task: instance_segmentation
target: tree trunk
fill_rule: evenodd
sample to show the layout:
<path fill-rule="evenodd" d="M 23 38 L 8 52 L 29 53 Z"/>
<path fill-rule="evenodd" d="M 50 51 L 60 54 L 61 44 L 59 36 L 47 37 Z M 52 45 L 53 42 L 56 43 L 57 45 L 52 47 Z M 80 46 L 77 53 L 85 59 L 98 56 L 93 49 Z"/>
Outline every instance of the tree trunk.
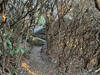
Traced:
<path fill-rule="evenodd" d="M 81 0 L 77 2 L 79 3 L 75 3 L 76 0 L 75 0 L 71 3 L 73 4 L 72 11 L 70 11 L 68 12 L 72 14 L 72 19 L 69 18 L 70 15 L 68 13 L 65 15 L 64 16 L 61 14 L 59 15 L 58 13 L 58 19 L 55 21 L 48 21 L 47 24 L 47 49 L 48 47 L 47 53 L 53 62 L 58 64 L 59 66 L 60 74 L 58 75 L 78 75 L 83 74 L 84 71 L 92 70 L 96 69 L 100 64 L 100 45 L 100 24 L 99 20 L 100 14 L 96 7 L 95 6 L 95 2 L 92 0 Z"/>

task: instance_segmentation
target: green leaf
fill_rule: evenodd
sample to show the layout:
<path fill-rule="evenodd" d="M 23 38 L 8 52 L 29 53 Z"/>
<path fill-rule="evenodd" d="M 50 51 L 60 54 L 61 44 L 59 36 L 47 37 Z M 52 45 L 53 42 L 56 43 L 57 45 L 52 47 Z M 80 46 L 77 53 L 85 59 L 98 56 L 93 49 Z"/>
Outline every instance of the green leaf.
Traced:
<path fill-rule="evenodd" d="M 5 33 L 3 33 L 4 38 L 6 36 L 8 35 Z"/>
<path fill-rule="evenodd" d="M 22 49 L 21 48 L 21 52 L 23 55 L 25 51 Z"/>
<path fill-rule="evenodd" d="M 10 47 L 12 50 L 12 42 L 11 44 L 10 40 L 8 40 L 9 49 Z"/>
<path fill-rule="evenodd" d="M 45 25 L 46 21 L 43 15 L 41 15 L 39 19 L 39 24 L 42 25 L 40 24 Z"/>
<path fill-rule="evenodd" d="M 27 71 L 25 75 L 28 75 L 28 73 Z"/>
<path fill-rule="evenodd" d="M 7 75 L 12 75 L 10 73 Z"/>
<path fill-rule="evenodd" d="M 15 51 L 16 50 L 10 50 L 10 54 L 13 55 L 14 55 Z"/>
<path fill-rule="evenodd" d="M 20 51 L 18 48 L 15 52 L 15 53 L 19 53 Z"/>
<path fill-rule="evenodd" d="M 14 72 L 12 72 L 12 75 L 14 75 Z"/>
<path fill-rule="evenodd" d="M 18 75 L 17 71 L 16 73 L 15 71 L 15 75 Z"/>
<path fill-rule="evenodd" d="M 24 74 L 22 75 L 28 75 L 28 72 L 24 72 Z"/>

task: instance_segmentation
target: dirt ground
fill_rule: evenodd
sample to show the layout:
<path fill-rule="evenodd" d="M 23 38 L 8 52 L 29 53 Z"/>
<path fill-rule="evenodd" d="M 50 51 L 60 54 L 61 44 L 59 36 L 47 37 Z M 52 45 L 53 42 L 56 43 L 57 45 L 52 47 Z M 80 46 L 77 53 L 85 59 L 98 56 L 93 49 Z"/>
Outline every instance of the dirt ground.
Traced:
<path fill-rule="evenodd" d="M 29 57 L 29 59 L 26 59 L 24 57 L 23 64 L 25 62 L 26 66 L 27 64 L 26 70 L 28 70 L 29 74 L 30 75 L 59 75 L 57 73 L 56 64 L 53 63 L 49 61 L 48 57 L 43 53 L 40 52 L 42 52 L 41 49 L 43 47 L 39 46 L 34 46 L 31 51 Z M 27 63 L 26 61 L 27 60 Z"/>
<path fill-rule="evenodd" d="M 80 65 L 84 63 L 82 63 L 83 60 L 82 59 L 78 60 L 77 58 L 73 58 L 75 59 L 70 62 L 72 63 L 69 63 L 69 69 L 66 73 L 60 74 L 60 70 L 58 69 L 57 64 L 51 62 L 51 60 L 48 56 L 47 54 L 46 56 L 46 50 L 47 50 L 45 46 L 41 47 L 43 46 L 34 46 L 31 50 L 28 56 L 26 56 L 28 55 L 24 56 L 23 62 L 22 62 L 24 66 L 24 67 L 28 72 L 29 74 L 27 75 L 100 75 L 100 73 L 95 73 L 95 71 L 100 70 L 98 69 L 94 70 L 94 71 L 93 73 L 91 70 L 91 68 L 87 70 L 88 69 L 84 69 L 84 71 Z M 94 57 L 94 60 L 90 62 L 96 62 L 94 61 L 95 59 Z M 91 64 L 87 64 L 90 65 L 91 67 Z M 91 71 L 92 72 L 90 72 L 87 71 Z"/>

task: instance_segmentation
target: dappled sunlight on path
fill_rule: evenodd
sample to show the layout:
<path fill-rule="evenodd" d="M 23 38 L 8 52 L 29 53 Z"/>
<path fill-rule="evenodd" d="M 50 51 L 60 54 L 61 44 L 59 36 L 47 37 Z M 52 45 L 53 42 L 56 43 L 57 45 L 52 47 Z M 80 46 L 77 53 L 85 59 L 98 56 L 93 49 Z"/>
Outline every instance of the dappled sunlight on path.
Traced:
<path fill-rule="evenodd" d="M 43 54 L 39 53 L 41 52 L 41 47 L 34 46 L 31 51 L 29 55 L 29 56 L 28 60 L 27 58 L 23 58 L 21 65 L 21 67 L 23 67 L 26 71 L 27 69 L 28 75 L 56 75 L 57 71 L 56 73 L 56 65 L 52 63 L 48 60 L 48 57 Z"/>
<path fill-rule="evenodd" d="M 24 62 L 23 61 L 21 66 L 26 69 L 29 74 L 34 75 L 42 75 L 31 71 L 29 65 L 26 63 Z"/>

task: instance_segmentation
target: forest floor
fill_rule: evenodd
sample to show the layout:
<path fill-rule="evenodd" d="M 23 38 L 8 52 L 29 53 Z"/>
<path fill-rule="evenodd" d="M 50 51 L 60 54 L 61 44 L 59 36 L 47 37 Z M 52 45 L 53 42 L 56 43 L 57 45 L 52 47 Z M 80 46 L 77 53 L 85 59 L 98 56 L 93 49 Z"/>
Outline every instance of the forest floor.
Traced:
<path fill-rule="evenodd" d="M 43 47 L 39 46 L 34 46 L 31 51 L 29 55 L 29 58 L 28 59 L 26 58 L 25 57 L 22 63 L 22 65 L 25 69 L 26 67 L 26 71 L 27 70 L 29 74 L 27 75 L 57 75 L 57 73 L 56 64 L 53 63 L 49 61 L 49 59 L 46 55 L 45 53 L 41 53 L 41 48 Z"/>
<path fill-rule="evenodd" d="M 73 63 L 70 68 L 70 70 L 68 70 L 68 72 L 64 74 L 59 74 L 58 71 L 57 64 L 51 62 L 50 59 L 49 57 L 48 59 L 48 55 L 46 55 L 45 51 L 46 53 L 46 47 L 44 46 L 33 46 L 29 53 L 28 53 L 25 55 L 24 56 L 22 62 L 22 66 L 25 72 L 27 69 L 28 75 L 100 75 L 100 73 L 98 73 L 98 74 L 94 72 L 89 73 L 86 71 L 82 71 L 84 72 L 80 71 L 81 69 L 82 68 L 76 69 L 74 69 L 78 66 L 79 66 L 80 63 L 77 61 L 75 62 L 74 60 L 72 61 Z M 21 75 L 24 75 L 22 72 Z"/>

